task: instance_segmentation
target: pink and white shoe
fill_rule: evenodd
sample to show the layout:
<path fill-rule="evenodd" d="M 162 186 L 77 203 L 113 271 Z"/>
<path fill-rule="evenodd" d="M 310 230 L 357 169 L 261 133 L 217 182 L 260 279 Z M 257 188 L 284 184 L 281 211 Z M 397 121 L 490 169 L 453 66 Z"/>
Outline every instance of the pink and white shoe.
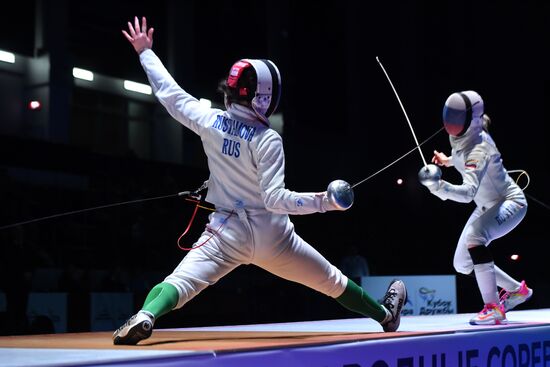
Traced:
<path fill-rule="evenodd" d="M 524 280 L 520 283 L 520 288 L 517 290 L 512 292 L 503 290 L 504 292 L 501 291 L 502 294 L 500 298 L 500 304 L 503 305 L 505 312 L 506 312 L 512 309 L 531 298 L 533 291 L 532 289 L 528 288 Z"/>
<path fill-rule="evenodd" d="M 507 324 L 507 321 L 504 308 L 502 304 L 498 304 L 490 303 L 491 304 L 486 304 L 482 311 L 472 318 L 469 323 L 472 325 L 494 325 Z"/>

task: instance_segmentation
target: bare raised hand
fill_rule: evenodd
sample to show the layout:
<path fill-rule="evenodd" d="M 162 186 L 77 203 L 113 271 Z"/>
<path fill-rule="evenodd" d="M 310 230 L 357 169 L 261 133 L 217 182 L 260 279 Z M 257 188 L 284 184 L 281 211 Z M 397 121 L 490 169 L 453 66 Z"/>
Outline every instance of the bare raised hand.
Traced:
<path fill-rule="evenodd" d="M 154 28 L 147 29 L 147 25 L 146 18 L 142 16 L 142 23 L 140 28 L 140 26 L 137 15 L 134 20 L 134 26 L 129 20 L 128 25 L 128 32 L 122 29 L 122 32 L 125 37 L 132 45 L 137 53 L 140 54 L 143 50 L 152 48 L 153 40 L 153 36 Z"/>
<path fill-rule="evenodd" d="M 450 157 L 446 156 L 444 153 L 436 151 L 435 149 L 434 154 L 434 155 L 431 161 L 436 164 L 440 166 L 450 167 L 452 165 Z"/>

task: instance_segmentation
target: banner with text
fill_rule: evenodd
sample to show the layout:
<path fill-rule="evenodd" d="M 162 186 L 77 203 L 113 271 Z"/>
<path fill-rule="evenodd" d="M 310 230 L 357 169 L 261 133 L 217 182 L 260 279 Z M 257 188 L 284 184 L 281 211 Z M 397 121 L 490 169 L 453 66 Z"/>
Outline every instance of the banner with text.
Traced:
<path fill-rule="evenodd" d="M 402 311 L 402 315 L 426 315 L 449 314 L 456 314 L 457 310 L 456 291 L 456 279 L 455 275 L 423 275 L 421 276 L 370 276 L 361 278 L 361 286 L 371 296 L 381 300 L 387 290 L 388 286 L 392 280 L 397 279 L 403 280 L 406 286 L 408 295 L 408 299 Z"/>

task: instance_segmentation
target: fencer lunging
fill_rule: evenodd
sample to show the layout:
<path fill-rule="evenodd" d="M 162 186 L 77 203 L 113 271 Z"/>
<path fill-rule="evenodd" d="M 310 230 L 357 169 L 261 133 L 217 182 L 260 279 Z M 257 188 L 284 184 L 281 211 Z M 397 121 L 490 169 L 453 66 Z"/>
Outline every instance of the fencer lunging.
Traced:
<path fill-rule="evenodd" d="M 288 216 L 347 209 L 351 205 L 352 197 L 348 195 L 343 202 L 325 192 L 299 193 L 286 189 L 284 179 L 285 160 L 281 135 L 271 128 L 269 118 L 278 106 L 281 89 L 281 77 L 278 69 L 272 61 L 260 59 L 241 59 L 232 66 L 228 76 L 220 86 L 224 95 L 226 110 L 205 107 L 178 85 L 152 50 L 153 28 L 147 29 L 146 18 L 140 23 L 136 17 L 133 24 L 128 21 L 128 31 L 122 32 L 136 51 L 156 97 L 173 118 L 200 136 L 207 158 L 210 173 L 206 201 L 215 205 L 216 211 L 210 215 L 208 224 L 196 243 L 201 245 L 188 253 L 172 273 L 150 291 L 140 311 L 132 317 L 113 334 L 114 344 L 135 344 L 151 335 L 155 320 L 168 312 L 181 307 L 203 290 L 240 265 L 254 264 L 282 278 L 302 284 L 335 299 L 344 306 L 379 322 L 385 331 L 395 331 L 399 327 L 401 310 L 406 301 L 406 288 L 401 280 L 391 282 L 381 304 L 346 276 L 296 233 Z M 351 193 L 337 181 L 332 193 L 338 192 Z"/>
<path fill-rule="evenodd" d="M 488 132 L 489 118 L 484 112 L 484 101 L 478 93 L 470 90 L 451 94 L 446 101 L 443 110 L 443 120 L 444 126 L 449 135 L 452 150 L 451 157 L 435 150 L 432 162 L 440 166 L 448 167 L 453 166 L 462 175 L 462 184 L 455 185 L 441 179 L 441 171 L 436 167 L 422 168 L 419 173 L 421 183 L 428 187 L 431 193 L 443 200 L 449 199 L 461 203 L 475 202 L 476 207 L 466 223 L 458 242 L 454 257 L 454 266 L 457 272 L 465 274 L 474 274 L 485 306 L 482 311 L 470 320 L 470 324 L 499 324 L 507 322 L 506 312 L 529 299 L 533 292 L 524 281 L 519 282 L 495 265 L 489 246 L 492 241 L 505 235 L 517 226 L 526 215 L 527 203 L 524 193 L 509 175 L 503 164 L 501 155 L 493 139 Z"/>

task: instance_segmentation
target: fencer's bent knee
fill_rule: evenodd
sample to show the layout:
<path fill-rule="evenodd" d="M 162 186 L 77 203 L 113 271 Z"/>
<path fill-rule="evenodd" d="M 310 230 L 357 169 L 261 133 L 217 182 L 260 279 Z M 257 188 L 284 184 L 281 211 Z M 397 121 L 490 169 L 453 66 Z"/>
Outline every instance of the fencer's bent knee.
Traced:
<path fill-rule="evenodd" d="M 473 272 L 473 265 L 468 265 L 461 262 L 460 262 L 455 258 L 453 262 L 453 264 L 455 271 L 462 274 L 469 275 Z"/>
<path fill-rule="evenodd" d="M 473 264 L 470 256 L 467 251 L 459 251 L 462 247 L 456 249 L 458 250 L 454 254 L 453 262 L 453 266 L 456 272 L 467 275 L 473 272 Z M 466 247 L 463 248 L 466 250 Z"/>
<path fill-rule="evenodd" d="M 474 276 L 474 268 L 472 263 L 466 264 L 460 262 L 455 259 L 453 263 L 454 268 L 457 273 L 463 274 L 467 276 Z"/>

